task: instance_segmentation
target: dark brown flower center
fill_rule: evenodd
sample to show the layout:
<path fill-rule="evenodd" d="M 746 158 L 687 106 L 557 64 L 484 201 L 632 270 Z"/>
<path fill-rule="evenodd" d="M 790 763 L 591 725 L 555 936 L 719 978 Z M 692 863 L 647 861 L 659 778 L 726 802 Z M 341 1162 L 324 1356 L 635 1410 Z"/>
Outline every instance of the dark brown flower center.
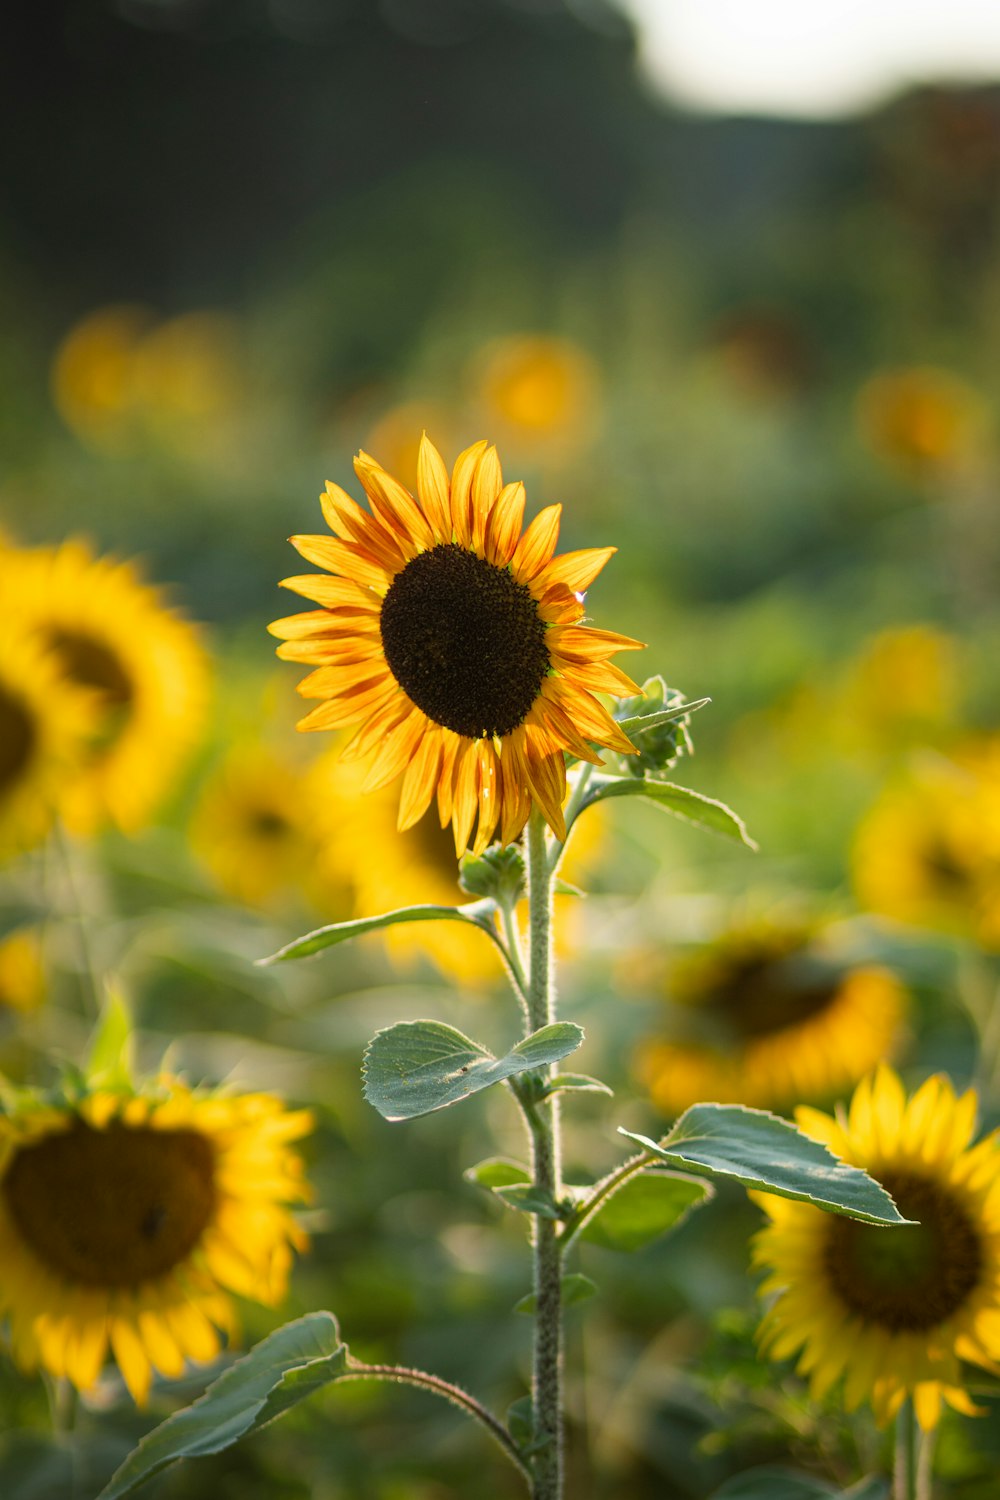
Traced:
<path fill-rule="evenodd" d="M 103 641 L 87 633 L 54 627 L 49 633 L 49 639 L 66 674 L 80 685 L 99 692 L 108 705 L 121 707 L 128 704 L 134 696 L 134 687 L 119 658 Z"/>
<path fill-rule="evenodd" d="M 433 721 L 469 738 L 508 735 L 523 722 L 536 699 L 550 665 L 544 626 L 530 590 L 506 571 L 453 542 L 420 553 L 396 575 L 383 603 L 380 619 L 382 644 L 390 671 L 414 704 Z"/>
<path fill-rule="evenodd" d="M 16 786 L 18 780 L 28 766 L 36 744 L 37 734 L 35 723 L 25 705 L 17 698 L 0 687 L 0 796 Z"/>
<path fill-rule="evenodd" d="M 829 1008 L 838 990 L 841 979 L 826 966 L 812 961 L 803 953 L 781 958 L 768 953 L 745 956 L 734 962 L 706 993 L 702 1004 L 739 1037 L 745 1039 L 765 1036 L 799 1024 Z"/>
<path fill-rule="evenodd" d="M 77 1118 L 69 1129 L 18 1149 L 1 1185 L 7 1208 L 21 1239 L 49 1269 L 70 1282 L 99 1287 L 131 1286 L 168 1274 L 190 1254 L 212 1218 L 216 1203 L 214 1150 L 207 1138 L 192 1130 L 169 1131 L 112 1124 L 99 1131 Z"/>
<path fill-rule="evenodd" d="M 893 1332 L 929 1330 L 960 1310 L 978 1285 L 984 1256 L 978 1230 L 963 1205 L 947 1187 L 915 1173 L 886 1171 L 879 1178 L 905 1217 L 921 1221 L 913 1225 L 879 1228 L 843 1217 L 829 1216 L 823 1265 L 831 1285 L 848 1310 Z"/>

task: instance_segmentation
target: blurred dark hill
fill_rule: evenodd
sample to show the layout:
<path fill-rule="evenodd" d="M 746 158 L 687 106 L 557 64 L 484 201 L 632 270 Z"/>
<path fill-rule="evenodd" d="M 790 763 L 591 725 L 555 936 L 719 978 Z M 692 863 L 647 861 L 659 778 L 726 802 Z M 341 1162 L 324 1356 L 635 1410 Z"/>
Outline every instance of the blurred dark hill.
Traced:
<path fill-rule="evenodd" d="M 8 16 L 0 64 L 0 117 L 5 141 L 14 145 L 0 196 L 0 214 L 14 257 L 58 279 L 82 307 L 112 297 L 222 301 L 237 294 L 246 269 L 313 214 L 431 156 L 456 152 L 489 168 L 513 162 L 528 189 L 566 234 L 591 236 L 619 222 L 635 186 L 639 142 L 653 112 L 634 88 L 632 34 L 614 11 L 592 4 L 594 24 L 586 25 L 559 4 L 520 8 L 493 0 L 409 0 L 391 5 L 369 0 L 240 0 L 196 5 L 153 0 L 116 7 L 105 0 L 56 0 L 52 4 L 16 6 Z M 399 248 L 422 231 L 419 223 L 398 224 Z"/>

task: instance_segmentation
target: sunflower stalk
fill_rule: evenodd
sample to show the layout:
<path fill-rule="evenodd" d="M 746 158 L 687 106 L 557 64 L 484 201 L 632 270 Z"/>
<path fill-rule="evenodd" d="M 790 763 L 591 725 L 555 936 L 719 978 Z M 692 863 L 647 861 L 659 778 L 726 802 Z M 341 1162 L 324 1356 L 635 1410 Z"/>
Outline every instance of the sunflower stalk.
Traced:
<path fill-rule="evenodd" d="M 533 1500 L 559 1500 L 563 1493 L 563 1424 L 562 1262 L 557 1223 L 542 1215 L 534 1215 L 533 1226 L 535 1332 L 532 1391 L 532 1439 L 534 1475 Z M 544 815 L 533 806 L 527 828 L 529 916 L 529 1021 L 533 1031 L 555 1022 L 556 1000 L 552 959 L 552 898 L 556 859 L 551 859 Z M 531 1137 L 534 1190 L 539 1195 L 557 1202 L 561 1194 L 561 1167 L 559 1098 L 551 1095 L 523 1112 Z M 542 1071 L 545 1078 L 551 1077 L 552 1066 Z"/>

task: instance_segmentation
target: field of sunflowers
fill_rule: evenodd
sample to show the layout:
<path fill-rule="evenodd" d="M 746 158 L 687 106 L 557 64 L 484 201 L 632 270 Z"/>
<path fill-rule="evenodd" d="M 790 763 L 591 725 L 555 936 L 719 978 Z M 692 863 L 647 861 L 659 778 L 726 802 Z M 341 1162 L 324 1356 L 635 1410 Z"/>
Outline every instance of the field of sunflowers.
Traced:
<path fill-rule="evenodd" d="M 94 1500 L 135 1491 L 172 1500 L 555 1500 L 990 1500 L 1000 1492 L 1000 950 L 1000 427 L 1000 87 L 914 89 L 868 116 L 826 125 L 683 115 L 639 83 L 633 32 L 611 2 L 310 0 L 64 0 L 11 19 L 0 113 L 23 146 L 0 191 L 0 1438 L 2 1500 Z M 676 1120 L 785 1121 L 882 1186 L 909 1225 L 880 1228 L 758 1171 L 686 1158 Z M 540 1404 L 545 1244 L 564 1243 L 564 1473 Z M 224 1397 L 160 1429 L 222 1376 Z M 618 1165 L 638 1140 L 642 1173 Z"/>

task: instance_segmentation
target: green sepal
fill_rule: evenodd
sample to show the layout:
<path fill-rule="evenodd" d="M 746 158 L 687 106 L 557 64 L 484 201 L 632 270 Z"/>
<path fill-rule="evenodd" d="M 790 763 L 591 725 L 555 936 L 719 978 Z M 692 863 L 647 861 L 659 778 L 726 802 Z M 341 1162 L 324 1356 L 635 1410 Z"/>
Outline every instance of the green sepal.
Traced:
<path fill-rule="evenodd" d="M 689 727 L 691 714 L 711 702 L 708 698 L 687 702 L 681 693 L 667 686 L 662 676 L 656 675 L 645 682 L 639 695 L 620 701 L 614 711 L 614 717 L 636 747 L 635 753 L 615 758 L 614 767 L 620 774 L 636 778 L 660 776 L 682 756 L 692 751 Z"/>
<path fill-rule="evenodd" d="M 217 1454 L 273 1420 L 300 1401 L 348 1373 L 348 1350 L 340 1338 L 336 1319 L 328 1312 L 315 1312 L 279 1328 L 232 1365 L 192 1405 L 176 1412 L 143 1438 L 102 1491 L 96 1500 L 120 1500 L 168 1465 L 180 1459 Z"/>
<path fill-rule="evenodd" d="M 499 945 L 499 941 L 494 921 L 497 906 L 492 900 L 485 899 L 458 906 L 427 904 L 409 906 L 376 916 L 328 925 L 297 938 L 269 956 L 256 960 L 258 967 L 310 956 L 337 944 L 393 925 L 427 921 L 458 921 L 478 928 Z"/>
<path fill-rule="evenodd" d="M 523 855 L 517 846 L 509 845 L 505 847 L 492 846 L 478 856 L 464 854 L 459 865 L 458 880 L 461 888 L 474 896 L 489 899 L 501 907 L 511 908 L 524 896 L 526 889 L 526 875 Z"/>
<path fill-rule="evenodd" d="M 589 1300 L 598 1294 L 599 1288 L 592 1279 L 580 1273 L 572 1272 L 562 1277 L 562 1305 L 565 1309 Z M 533 1315 L 537 1305 L 535 1295 L 532 1291 L 515 1304 L 513 1311 L 517 1313 Z"/>
<path fill-rule="evenodd" d="M 451 1105 L 485 1088 L 557 1062 L 580 1046 L 584 1038 L 583 1029 L 571 1022 L 561 1022 L 546 1026 L 520 1041 L 501 1059 L 454 1028 L 435 1021 L 422 1020 L 410 1023 L 400 1023 L 377 1033 L 366 1050 L 363 1067 L 364 1095 L 386 1120 L 395 1121 L 414 1118 Z"/>
<path fill-rule="evenodd" d="M 749 835 L 742 819 L 724 803 L 687 788 L 666 781 L 609 776 L 595 772 L 589 781 L 582 805 L 587 807 L 612 797 L 636 796 L 645 798 L 678 818 L 740 842 L 753 851 L 759 847 Z"/>
<path fill-rule="evenodd" d="M 674 1169 L 738 1182 L 747 1189 L 771 1193 L 880 1226 L 906 1223 L 887 1192 L 864 1171 L 839 1160 L 822 1143 L 805 1135 L 789 1122 L 765 1111 L 742 1106 L 708 1103 L 690 1107 L 660 1142 L 622 1128 L 619 1132 Z"/>
<path fill-rule="evenodd" d="M 577 1237 L 609 1249 L 630 1253 L 644 1248 L 663 1235 L 679 1227 L 693 1211 L 711 1200 L 715 1192 L 710 1182 L 658 1169 L 650 1169 L 636 1174 L 600 1202 L 591 1215 L 585 1218 Z M 577 1213 L 586 1214 L 587 1197 L 593 1194 L 594 1189 L 586 1189 L 575 1206 Z"/>

